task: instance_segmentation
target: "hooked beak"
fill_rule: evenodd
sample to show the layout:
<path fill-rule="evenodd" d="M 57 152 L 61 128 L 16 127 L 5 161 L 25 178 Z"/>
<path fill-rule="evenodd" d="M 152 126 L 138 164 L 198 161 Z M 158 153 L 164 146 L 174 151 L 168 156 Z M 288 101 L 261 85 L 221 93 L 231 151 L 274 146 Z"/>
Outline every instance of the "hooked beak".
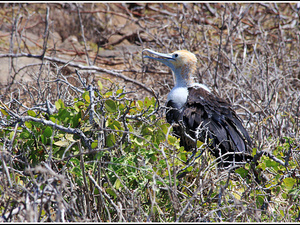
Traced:
<path fill-rule="evenodd" d="M 163 62 L 166 60 L 175 60 L 173 59 L 171 54 L 167 54 L 156 52 L 152 50 L 148 49 L 145 49 L 141 52 L 145 52 L 145 51 L 156 56 L 159 56 L 157 57 L 153 57 L 146 55 L 142 57 L 147 58 L 148 58 Z M 161 58 L 158 58 L 159 57 Z"/>

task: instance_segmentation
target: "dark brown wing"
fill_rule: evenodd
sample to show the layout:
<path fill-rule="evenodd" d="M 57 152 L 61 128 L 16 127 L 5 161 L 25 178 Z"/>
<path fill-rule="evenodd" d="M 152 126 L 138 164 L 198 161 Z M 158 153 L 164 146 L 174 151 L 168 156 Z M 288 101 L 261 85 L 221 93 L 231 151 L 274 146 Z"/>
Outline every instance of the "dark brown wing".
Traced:
<path fill-rule="evenodd" d="M 245 153 L 245 154 L 231 155 L 226 158 L 226 160 L 232 161 L 234 156 L 235 161 L 245 161 L 245 155 L 248 160 L 249 153 L 250 138 L 248 133 L 243 126 L 241 120 L 226 101 L 214 95 L 200 87 L 190 87 L 187 102 L 181 111 L 179 110 L 173 109 L 167 112 L 167 120 L 169 123 L 176 122 L 180 124 L 180 120 L 185 125 L 174 127 L 174 131 L 181 139 L 181 145 L 186 148 L 184 149 L 191 150 L 195 149 L 196 143 L 192 139 L 197 139 L 203 142 L 208 141 L 210 138 L 212 140 L 210 147 L 214 155 L 218 157 L 228 152 L 236 152 Z M 172 106 L 172 102 L 168 102 L 167 106 Z"/>

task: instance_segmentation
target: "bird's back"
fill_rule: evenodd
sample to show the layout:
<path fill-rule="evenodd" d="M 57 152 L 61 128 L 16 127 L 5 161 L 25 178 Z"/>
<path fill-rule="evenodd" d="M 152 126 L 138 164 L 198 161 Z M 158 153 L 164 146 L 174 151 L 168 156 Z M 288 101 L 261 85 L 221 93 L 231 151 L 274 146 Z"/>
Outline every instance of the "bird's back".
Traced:
<path fill-rule="evenodd" d="M 196 140 L 199 140 L 203 142 L 211 140 L 209 146 L 215 156 L 218 157 L 229 152 L 234 153 L 243 153 L 233 156 L 232 154 L 227 156 L 226 160 L 240 162 L 250 158 L 249 153 L 250 138 L 248 133 L 244 128 L 240 119 L 232 109 L 230 104 L 224 100 L 214 95 L 201 87 L 189 87 L 188 90 L 189 94 L 188 95 L 187 101 L 182 110 L 172 108 L 175 102 L 169 101 L 166 105 L 172 109 L 167 111 L 167 121 L 172 124 L 173 122 L 180 124 L 174 127 L 174 132 L 180 139 L 181 145 L 185 147 L 186 150 L 195 150 L 196 146 Z"/>

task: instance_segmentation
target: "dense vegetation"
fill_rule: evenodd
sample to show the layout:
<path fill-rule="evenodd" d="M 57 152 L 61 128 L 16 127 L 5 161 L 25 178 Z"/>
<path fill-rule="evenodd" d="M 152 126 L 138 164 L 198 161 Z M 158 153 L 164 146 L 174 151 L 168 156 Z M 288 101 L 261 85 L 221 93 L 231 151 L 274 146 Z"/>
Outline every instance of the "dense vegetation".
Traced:
<path fill-rule="evenodd" d="M 2 80 L 0 95 L 0 170 L 0 221 L 18 222 L 74 221 L 129 222 L 291 222 L 300 221 L 300 143 L 299 127 L 300 105 L 300 37 L 299 12 L 294 4 L 241 4 L 189 4 L 112 3 L 108 4 L 25 4 L 1 4 L 0 64 L 8 80 Z M 164 102 L 173 82 L 171 74 L 163 65 L 142 59 L 141 50 L 147 47 L 162 52 L 171 52 L 178 49 L 187 49 L 197 54 L 199 68 L 196 75 L 197 80 L 210 86 L 215 93 L 228 100 L 244 121 L 244 125 L 251 135 L 254 161 L 241 167 L 218 168 L 217 161 L 209 152 L 206 143 L 197 142 L 199 152 L 194 156 L 179 145 L 179 139 L 171 135 L 173 127 L 166 123 Z M 69 40 L 72 35 L 77 38 Z"/>

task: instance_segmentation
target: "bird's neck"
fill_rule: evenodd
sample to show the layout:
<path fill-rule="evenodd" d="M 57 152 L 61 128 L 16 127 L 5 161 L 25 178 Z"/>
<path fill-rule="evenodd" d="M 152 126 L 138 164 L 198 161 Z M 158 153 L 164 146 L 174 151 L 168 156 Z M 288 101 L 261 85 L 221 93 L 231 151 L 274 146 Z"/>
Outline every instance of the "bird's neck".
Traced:
<path fill-rule="evenodd" d="M 189 92 L 188 89 L 189 87 L 193 87 L 205 89 L 208 93 L 210 90 L 207 86 L 203 84 L 195 83 L 194 80 L 193 75 L 195 70 L 194 68 L 190 69 L 185 69 L 179 68 L 181 69 L 177 69 L 173 70 L 174 74 L 175 85 L 168 95 L 168 96 L 167 100 L 170 101 L 171 100 L 175 106 L 176 108 L 180 109 L 183 107 L 187 100 Z"/>
<path fill-rule="evenodd" d="M 177 68 L 173 69 L 174 80 L 175 84 L 172 90 L 171 91 L 168 95 L 168 101 L 172 101 L 176 108 L 180 109 L 183 107 L 187 100 L 188 96 L 188 87 L 193 86 L 194 82 L 192 75 L 194 71 L 189 67 L 179 67 L 181 68 Z"/>
<path fill-rule="evenodd" d="M 193 85 L 195 83 L 194 81 L 193 74 L 191 70 L 192 69 L 186 68 L 177 68 L 173 71 L 174 73 L 174 78 L 175 84 L 174 88 L 177 87 L 186 87 L 186 88 Z"/>

